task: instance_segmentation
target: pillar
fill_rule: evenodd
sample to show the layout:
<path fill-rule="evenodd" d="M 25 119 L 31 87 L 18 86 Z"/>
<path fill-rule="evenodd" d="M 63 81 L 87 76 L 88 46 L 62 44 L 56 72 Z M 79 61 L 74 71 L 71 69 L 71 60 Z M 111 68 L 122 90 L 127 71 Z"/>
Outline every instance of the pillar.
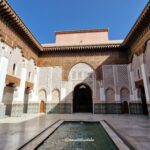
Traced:
<path fill-rule="evenodd" d="M 22 68 L 21 71 L 20 84 L 20 86 L 16 88 L 16 91 L 17 93 L 13 100 L 15 102 L 21 102 L 21 104 L 24 100 L 25 85 L 26 81 L 26 75 L 27 73 L 26 68 Z"/>
<path fill-rule="evenodd" d="M 40 112 L 40 107 L 39 109 L 40 105 L 38 97 L 38 75 L 39 71 L 37 67 L 36 70 L 35 69 L 33 80 L 30 82 L 33 82 L 33 89 L 30 89 L 29 93 L 28 102 L 28 113 L 36 113 Z"/>
<path fill-rule="evenodd" d="M 113 65 L 113 74 L 114 80 L 114 84 L 115 90 L 114 88 L 115 96 L 115 102 L 119 102 L 120 103 L 121 102 L 120 97 L 119 84 L 117 78 L 117 66 Z"/>
<path fill-rule="evenodd" d="M 12 117 L 13 116 L 20 116 L 23 112 L 24 103 L 23 105 L 24 99 L 25 90 L 26 76 L 27 72 L 26 68 L 22 68 L 21 71 L 20 82 L 20 86 L 15 88 L 13 100 Z"/>
<path fill-rule="evenodd" d="M 0 118 L 3 118 L 5 116 L 5 112 L 6 106 L 2 103 L 3 99 L 4 90 L 5 86 L 5 82 L 7 71 L 8 63 L 8 59 L 5 57 L 1 57 L 0 60 Z"/>
<path fill-rule="evenodd" d="M 5 86 L 5 82 L 7 71 L 8 63 L 8 59 L 5 57 L 1 57 L 0 60 L 0 104 L 2 101 L 4 88 Z"/>
<path fill-rule="evenodd" d="M 150 102 L 150 87 L 148 75 L 147 69 L 145 64 L 143 60 L 144 59 L 143 56 L 145 54 L 141 54 L 140 56 L 141 68 L 142 76 L 145 90 L 146 98 L 147 102 Z"/>
<path fill-rule="evenodd" d="M 105 93 L 102 81 L 100 83 L 100 101 L 105 102 Z"/>
<path fill-rule="evenodd" d="M 146 64 L 144 62 L 144 54 L 143 53 L 138 57 L 140 58 L 141 68 L 142 76 L 145 90 L 147 105 L 148 103 L 148 112 L 150 116 L 150 84 L 149 81 L 150 83 L 148 76 L 148 71 L 147 73 L 148 68 L 146 68 Z"/>
<path fill-rule="evenodd" d="M 132 94 L 130 94 L 130 99 L 131 103 L 133 101 L 138 101 L 137 88 L 136 90 L 134 78 L 134 74 L 131 68 L 131 64 L 130 63 L 128 67 L 129 69 L 128 68 L 129 72 L 130 85 L 131 85 Z"/>

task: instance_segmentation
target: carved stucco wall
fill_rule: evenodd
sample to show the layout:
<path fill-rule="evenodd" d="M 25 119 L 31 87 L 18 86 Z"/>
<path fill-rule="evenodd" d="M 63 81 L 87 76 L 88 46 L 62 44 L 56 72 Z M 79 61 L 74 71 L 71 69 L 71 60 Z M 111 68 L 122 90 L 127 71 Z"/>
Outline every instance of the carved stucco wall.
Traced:
<path fill-rule="evenodd" d="M 52 91 L 52 102 L 55 103 L 59 103 L 60 101 L 60 91 L 57 89 L 56 89 Z"/>
<path fill-rule="evenodd" d="M 13 67 L 14 63 L 16 66 L 15 77 L 16 75 L 19 79 L 21 74 L 21 70 L 24 66 L 26 68 L 27 72 L 26 76 L 26 80 L 29 81 L 29 72 L 31 73 L 31 77 L 30 81 L 33 82 L 34 82 L 35 69 L 36 67 L 35 63 L 33 59 L 28 60 L 22 56 L 22 51 L 19 47 L 13 48 L 12 48 L 6 44 L 2 42 L 0 42 L 0 49 L 1 49 L 0 53 L 0 57 L 5 56 L 9 60 L 7 72 L 8 74 L 13 75 L 12 72 L 13 74 Z"/>
<path fill-rule="evenodd" d="M 94 86 L 96 78 L 95 73 L 92 67 L 87 64 L 83 63 L 79 63 L 74 66 L 72 68 L 69 73 L 69 81 L 71 81 L 73 85 L 74 88 L 77 84 L 78 84 L 82 82 L 83 82 L 87 84 L 94 90 Z"/>
<path fill-rule="evenodd" d="M 128 89 L 126 88 L 122 88 L 120 91 L 120 97 L 122 102 L 125 101 L 129 101 L 129 99 L 130 95 L 128 94 L 130 94 Z"/>
<path fill-rule="evenodd" d="M 11 55 L 9 57 L 8 72 L 8 74 L 11 74 L 9 75 L 13 74 L 13 66 L 15 63 L 16 68 L 15 69 L 15 76 L 20 77 L 21 73 L 22 63 L 23 57 L 22 56 L 21 49 L 17 48 L 13 49 L 12 48 Z"/>
<path fill-rule="evenodd" d="M 10 28 L 9 23 L 8 25 L 5 21 L 4 23 L 4 20 L 0 19 L 0 30 L 1 28 L 3 32 L 1 34 L 3 35 L 1 35 L 3 39 L 7 44 L 13 48 L 16 48 L 14 47 L 18 46 L 22 48 L 23 57 L 24 55 L 26 59 L 29 59 L 34 58 L 36 61 L 38 58 L 37 52 L 36 54 L 35 52 L 31 46 L 32 45 L 27 44 L 22 38 L 23 37 L 21 37 L 14 32 L 12 28 Z"/>
<path fill-rule="evenodd" d="M 142 77 L 141 66 L 139 57 L 136 55 L 133 56 L 132 65 L 131 63 L 132 67 L 132 71 L 134 76 L 134 81 L 138 81 L 138 80 L 142 79 Z"/>
<path fill-rule="evenodd" d="M 69 82 L 71 82 L 72 88 L 71 86 L 72 91 L 74 90 L 75 86 L 79 84 L 80 83 L 84 83 L 86 84 L 91 88 L 92 92 L 93 100 L 96 100 L 96 75 L 94 69 L 89 65 L 85 63 L 79 63 L 77 64 L 71 68 L 70 72 L 69 73 Z"/>
<path fill-rule="evenodd" d="M 40 90 L 39 93 L 39 100 L 42 101 L 46 101 L 46 91 L 44 90 Z"/>
<path fill-rule="evenodd" d="M 38 81 L 39 79 L 38 84 L 38 91 L 43 90 L 43 88 L 46 92 L 47 95 L 49 93 L 48 86 L 50 83 L 48 82 L 49 80 L 48 81 L 49 77 L 49 72 L 48 68 L 39 68 L 39 71 L 38 78 L 39 76 Z"/>
<path fill-rule="evenodd" d="M 106 101 L 115 100 L 115 98 L 113 98 L 113 95 L 111 99 L 110 97 L 112 96 L 109 96 L 113 93 L 112 90 L 113 92 L 114 90 L 114 94 L 119 95 L 120 95 L 120 93 L 121 89 L 125 87 L 126 88 L 130 91 L 131 91 L 130 81 L 128 73 L 128 65 L 104 65 L 103 68 L 103 86 L 104 88 Z M 109 94 L 110 92 L 111 94 Z"/>
<path fill-rule="evenodd" d="M 120 94 L 120 90 L 124 87 L 125 87 L 130 90 L 131 88 L 129 76 L 128 71 L 128 65 L 117 65 L 119 66 L 115 66 L 115 73 L 116 81 L 115 85 L 117 90 L 116 91 L 117 94 Z"/>
<path fill-rule="evenodd" d="M 101 79 L 102 81 L 102 65 L 120 64 L 124 64 L 128 63 L 128 61 L 126 51 L 122 51 L 121 49 L 113 49 L 109 50 L 100 50 L 97 52 L 91 51 L 91 52 L 87 50 L 87 53 L 86 50 L 82 52 L 83 51 L 76 52 L 76 50 L 72 50 L 72 52 L 64 53 L 57 53 L 49 54 L 39 57 L 38 62 L 38 66 L 41 67 L 51 67 L 60 66 L 62 69 L 62 77 L 63 81 L 68 81 L 68 79 L 69 73 L 72 67 L 77 64 L 82 62 L 83 63 L 90 64 L 95 71 L 96 75 L 96 79 L 100 81 Z"/>
<path fill-rule="evenodd" d="M 56 89 L 60 90 L 61 89 L 62 75 L 62 71 L 61 67 L 55 66 L 57 67 L 53 67 L 52 72 L 52 81 L 51 85 L 53 90 Z"/>
<path fill-rule="evenodd" d="M 91 66 L 87 64 L 83 63 L 79 63 L 72 67 L 69 73 L 69 80 L 67 81 L 62 81 L 62 68 L 57 66 L 55 67 L 45 67 L 39 68 L 39 74 L 38 91 L 39 91 L 43 89 L 45 90 L 48 96 L 47 100 L 53 102 L 54 95 L 53 91 L 58 90 L 60 99 L 61 102 L 72 103 L 74 87 L 80 83 L 84 83 L 88 85 L 91 89 L 93 94 L 93 99 L 97 100 L 100 96 L 99 86 L 99 82 L 96 82 L 96 77 L 95 72 Z"/>
<path fill-rule="evenodd" d="M 29 81 L 34 82 L 34 76 L 36 72 L 36 67 L 33 59 L 32 59 L 28 61 L 27 62 L 26 67 L 27 71 L 26 80 Z M 29 74 L 30 72 L 30 76 L 29 78 Z"/>
<path fill-rule="evenodd" d="M 109 86 L 110 87 L 114 88 L 114 77 L 113 66 L 109 65 L 105 65 L 104 67 L 103 65 L 103 79 L 104 87 L 106 90 Z"/>
<path fill-rule="evenodd" d="M 5 42 L 0 41 L 0 57 L 2 57 L 3 56 L 8 58 L 10 56 L 12 49 L 11 47 L 4 43 Z"/>
<path fill-rule="evenodd" d="M 43 89 L 45 90 L 47 95 L 48 95 L 47 99 L 48 101 L 52 101 L 52 91 L 56 89 L 60 90 L 59 91 L 61 90 L 62 76 L 62 71 L 61 67 L 57 67 L 58 66 L 54 67 L 43 67 L 39 68 L 38 79 L 38 91 L 42 90 Z"/>
<path fill-rule="evenodd" d="M 110 88 L 107 88 L 105 91 L 106 98 L 107 102 L 111 102 L 110 103 L 115 101 L 115 93 L 114 89 Z"/>
<path fill-rule="evenodd" d="M 0 41 L 0 50 L 1 48 L 0 55 L 0 60 L 2 56 L 3 57 L 7 57 L 6 58 L 8 61 L 8 67 L 6 63 L 5 66 L 7 68 L 6 70 L 6 74 L 12 75 L 17 77 L 18 78 L 22 80 L 20 81 L 26 82 L 28 75 L 29 70 L 31 72 L 32 72 L 31 78 L 31 82 L 33 82 L 34 88 L 35 89 L 31 91 L 33 92 L 29 92 L 29 94 L 26 94 L 25 90 L 25 86 L 23 85 L 24 86 L 19 85 L 14 91 L 16 93 L 11 93 L 14 95 L 12 99 L 14 103 L 17 98 L 19 94 L 19 91 L 23 91 L 23 93 L 21 95 L 23 94 L 28 95 L 29 102 L 33 101 L 37 101 L 36 88 L 35 82 L 36 82 L 34 77 L 35 73 L 35 69 L 36 67 L 33 60 L 28 60 L 22 56 L 22 53 L 20 47 L 12 48 L 8 45 L 5 43 Z M 15 74 L 13 74 L 13 68 L 14 64 L 16 65 L 15 70 Z M 24 95 L 24 98 L 22 99 L 21 97 L 20 101 L 26 99 Z M 5 87 L 5 82 L 4 84 L 4 89 Z M 23 68 L 25 69 L 22 70 L 22 67 Z M 22 75 L 22 77 L 21 78 L 21 73 Z M 4 82 L 6 80 L 5 78 Z M 23 70 L 23 74 L 22 73 L 22 72 Z M 3 94 L 5 93 L 4 91 Z M 25 70 L 26 68 L 26 72 Z"/>

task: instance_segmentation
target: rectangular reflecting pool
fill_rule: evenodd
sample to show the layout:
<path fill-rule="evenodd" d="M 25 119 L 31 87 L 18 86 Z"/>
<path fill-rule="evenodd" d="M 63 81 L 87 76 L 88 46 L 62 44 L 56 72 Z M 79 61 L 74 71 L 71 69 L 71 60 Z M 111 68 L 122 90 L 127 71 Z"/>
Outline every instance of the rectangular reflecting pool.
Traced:
<path fill-rule="evenodd" d="M 103 127 L 100 123 L 101 122 L 63 122 L 63 124 L 58 127 L 40 146 L 35 149 L 40 150 L 118 150 L 117 146 L 114 143 L 107 133 Z"/>

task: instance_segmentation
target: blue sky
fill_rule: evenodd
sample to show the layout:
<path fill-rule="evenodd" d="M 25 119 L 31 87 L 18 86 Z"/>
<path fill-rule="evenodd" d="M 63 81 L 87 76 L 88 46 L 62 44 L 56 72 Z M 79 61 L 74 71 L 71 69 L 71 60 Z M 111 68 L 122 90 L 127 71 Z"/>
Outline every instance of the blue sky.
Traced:
<path fill-rule="evenodd" d="M 73 30 L 86 29 L 109 28 L 109 35 L 110 39 L 114 40 L 120 39 L 124 39 L 128 33 L 148 1 L 149 0 L 7 0 L 13 8 L 40 43 L 53 43 L 55 40 L 55 31 Z"/>

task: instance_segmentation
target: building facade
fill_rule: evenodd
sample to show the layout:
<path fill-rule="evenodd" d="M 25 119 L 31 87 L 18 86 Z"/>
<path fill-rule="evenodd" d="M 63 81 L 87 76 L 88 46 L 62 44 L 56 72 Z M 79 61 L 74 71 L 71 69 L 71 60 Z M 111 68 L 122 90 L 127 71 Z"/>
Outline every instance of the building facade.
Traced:
<path fill-rule="evenodd" d="M 149 17 L 150 13 L 150 1 L 146 6 L 129 33 L 123 41 L 119 40 L 109 40 L 109 33 L 108 29 L 85 30 L 56 32 L 56 42 L 51 44 L 40 44 L 24 24 L 11 7 L 5 0 L 1 0 L 0 3 L 0 117 L 11 116 L 20 116 L 25 113 L 37 113 L 41 112 L 48 113 L 71 113 L 82 112 L 102 114 L 120 114 L 124 113 L 135 114 L 141 114 L 150 115 L 150 21 Z"/>

